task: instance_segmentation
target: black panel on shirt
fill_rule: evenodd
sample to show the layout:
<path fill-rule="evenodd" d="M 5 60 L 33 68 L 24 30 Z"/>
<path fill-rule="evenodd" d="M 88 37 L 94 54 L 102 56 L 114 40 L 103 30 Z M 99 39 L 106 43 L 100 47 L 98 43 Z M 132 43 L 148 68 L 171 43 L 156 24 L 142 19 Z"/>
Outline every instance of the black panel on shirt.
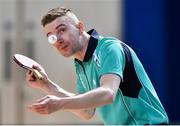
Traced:
<path fill-rule="evenodd" d="M 83 62 L 88 62 L 89 60 L 92 56 L 97 46 L 98 42 L 99 36 L 98 32 L 94 29 L 91 29 L 91 30 L 87 32 L 90 36 L 90 37 L 87 49 L 84 57 Z M 75 58 L 75 61 L 81 62 L 81 61 Z"/>
<path fill-rule="evenodd" d="M 83 62 L 88 62 L 89 60 L 92 56 L 97 46 L 98 42 L 99 35 L 96 31 L 96 30 L 93 29 L 87 32 L 90 36 L 91 35 L 88 46 L 86 51 L 85 56 L 83 60 Z"/>
<path fill-rule="evenodd" d="M 125 54 L 126 63 L 125 68 L 123 72 L 123 80 L 125 81 L 121 82 L 120 87 L 121 90 L 124 96 L 133 97 L 133 98 L 137 98 L 142 87 L 142 86 L 137 76 L 134 66 L 131 54 L 129 48 L 125 45 L 127 44 L 121 43 L 122 46 Z"/>

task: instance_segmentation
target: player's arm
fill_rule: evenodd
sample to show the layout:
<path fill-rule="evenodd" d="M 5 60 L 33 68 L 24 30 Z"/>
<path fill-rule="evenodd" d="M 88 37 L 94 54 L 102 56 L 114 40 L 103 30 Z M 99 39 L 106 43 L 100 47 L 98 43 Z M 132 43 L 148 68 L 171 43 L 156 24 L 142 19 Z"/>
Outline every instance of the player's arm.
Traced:
<path fill-rule="evenodd" d="M 44 92 L 45 90 L 48 94 L 53 95 L 60 97 L 71 97 L 76 95 L 77 94 L 71 93 L 65 90 L 50 80 L 49 79 L 49 84 L 44 87 Z M 75 110 L 71 109 L 67 111 L 69 111 L 81 118 L 81 119 L 88 120 L 93 117 L 94 113 L 95 115 L 95 110 L 94 108 L 91 108 L 87 109 L 78 109 L 80 110 L 74 109 Z"/>
<path fill-rule="evenodd" d="M 60 97 L 48 96 L 44 97 L 40 103 L 36 103 L 31 106 L 31 110 L 38 113 L 43 114 L 49 114 L 54 112 L 58 110 L 71 110 L 78 109 L 76 110 L 85 109 L 94 108 L 112 103 L 114 100 L 117 92 L 119 88 L 120 81 L 120 77 L 118 75 L 114 74 L 106 74 L 101 77 L 100 82 L 101 86 L 100 87 L 83 94 L 75 95 L 75 96 L 59 98 Z"/>
<path fill-rule="evenodd" d="M 121 80 L 119 76 L 115 74 L 104 74 L 100 79 L 100 87 L 90 91 L 86 93 L 71 97 L 63 98 L 59 100 L 60 105 L 60 109 L 77 109 L 90 108 L 94 108 L 108 104 L 111 104 L 114 100 L 117 92 L 119 88 L 120 82 Z"/>
<path fill-rule="evenodd" d="M 41 90 L 45 92 L 50 95 L 54 95 L 58 97 L 68 97 L 75 96 L 75 94 L 73 93 L 71 93 L 65 90 L 53 82 L 49 79 L 48 79 L 47 75 L 44 74 L 46 73 L 41 73 L 44 77 L 43 76 L 43 80 L 36 80 L 38 79 L 34 78 L 33 71 L 29 70 L 28 72 L 27 70 L 26 77 L 26 81 L 27 81 L 29 85 L 33 87 Z M 94 114 L 95 113 L 95 109 L 91 108 L 92 109 L 87 109 L 73 110 L 69 110 L 69 111 L 83 119 L 87 120 L 91 118 Z"/>

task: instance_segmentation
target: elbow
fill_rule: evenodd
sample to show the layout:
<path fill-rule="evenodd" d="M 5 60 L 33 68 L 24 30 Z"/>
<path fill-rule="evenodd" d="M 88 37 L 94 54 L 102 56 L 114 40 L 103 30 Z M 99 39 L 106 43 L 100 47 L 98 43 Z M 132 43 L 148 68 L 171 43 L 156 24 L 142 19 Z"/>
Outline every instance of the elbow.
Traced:
<path fill-rule="evenodd" d="M 94 112 L 93 114 L 88 114 L 82 117 L 84 118 L 81 118 L 85 121 L 87 121 L 91 119 L 92 119 L 93 115 L 94 117 Z"/>
<path fill-rule="evenodd" d="M 82 119 L 86 121 L 87 121 L 91 119 L 92 119 L 93 116 L 87 116 Z"/>
<path fill-rule="evenodd" d="M 82 115 L 84 116 L 80 116 L 80 119 L 84 121 L 86 121 L 90 120 L 93 116 L 86 116 Z"/>
<path fill-rule="evenodd" d="M 84 110 L 86 114 L 84 115 L 82 119 L 85 121 L 87 121 L 91 119 L 92 119 L 93 115 L 94 117 L 95 111 L 96 110 L 88 109 L 86 110 Z"/>
<path fill-rule="evenodd" d="M 107 104 L 110 104 L 114 102 L 115 98 L 116 95 L 114 91 L 110 89 L 107 89 L 106 92 L 106 100 Z"/>
<path fill-rule="evenodd" d="M 87 121 L 91 119 L 91 117 L 82 117 L 80 118 L 84 121 Z"/>

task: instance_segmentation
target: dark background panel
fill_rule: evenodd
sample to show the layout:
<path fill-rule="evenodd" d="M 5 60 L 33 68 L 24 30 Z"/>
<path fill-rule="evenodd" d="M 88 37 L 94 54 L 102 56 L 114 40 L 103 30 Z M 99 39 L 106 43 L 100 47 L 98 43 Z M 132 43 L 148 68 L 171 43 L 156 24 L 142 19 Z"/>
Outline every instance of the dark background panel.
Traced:
<path fill-rule="evenodd" d="M 134 1 L 126 0 L 124 2 L 124 27 L 123 40 L 133 48 L 136 52 L 143 64 L 157 92 L 169 116 L 170 122 L 172 124 L 178 124 L 180 121 L 180 116 L 176 113 L 180 113 L 180 100 L 178 100 L 180 95 L 179 91 L 180 87 L 179 77 L 180 73 L 180 55 L 179 51 L 180 45 L 180 9 L 179 4 L 180 6 L 180 1 L 166 0 L 138 0 Z"/>

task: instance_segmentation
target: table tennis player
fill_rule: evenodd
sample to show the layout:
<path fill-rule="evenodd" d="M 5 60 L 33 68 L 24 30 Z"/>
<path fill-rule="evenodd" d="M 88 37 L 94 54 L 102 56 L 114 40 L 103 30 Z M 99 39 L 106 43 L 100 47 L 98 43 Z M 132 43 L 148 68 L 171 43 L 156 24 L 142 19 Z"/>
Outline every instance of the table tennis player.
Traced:
<path fill-rule="evenodd" d="M 43 80 L 37 80 L 33 75 L 33 73 L 30 69 L 26 74 L 26 79 L 29 85 L 42 90 L 48 93 L 48 95 L 40 99 L 36 102 L 29 106 L 30 110 L 36 113 L 44 115 L 50 114 L 57 111 L 64 110 L 70 111 L 83 119 L 90 120 L 96 111 L 105 125 L 116 125 L 120 124 L 126 125 L 163 124 L 168 124 L 168 117 L 153 86 L 140 61 L 134 51 L 127 45 L 116 38 L 112 37 L 106 37 L 99 35 L 97 31 L 93 29 L 88 32 L 85 31 L 85 24 L 77 18 L 77 16 L 69 9 L 62 7 L 58 7 L 51 10 L 44 15 L 41 21 L 44 32 L 52 46 L 59 51 L 59 53 L 65 57 L 74 57 L 74 62 L 76 70 L 77 79 L 76 84 L 77 94 L 74 94 L 65 90 L 48 78 L 47 74 L 43 72 L 36 66 L 34 68 L 40 71 L 43 76 Z"/>

